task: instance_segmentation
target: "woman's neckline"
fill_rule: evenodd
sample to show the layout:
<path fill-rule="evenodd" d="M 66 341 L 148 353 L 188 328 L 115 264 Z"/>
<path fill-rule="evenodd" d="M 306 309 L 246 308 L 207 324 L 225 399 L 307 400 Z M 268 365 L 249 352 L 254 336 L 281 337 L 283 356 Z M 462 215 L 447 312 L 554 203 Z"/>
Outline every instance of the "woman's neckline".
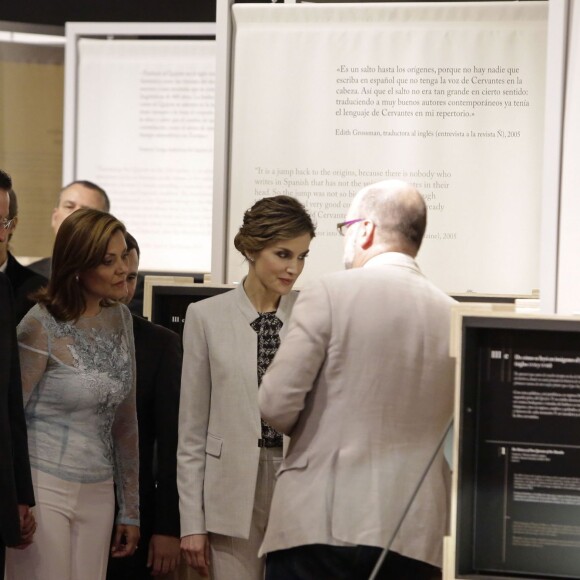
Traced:
<path fill-rule="evenodd" d="M 97 313 L 91 314 L 87 314 L 83 313 L 79 318 L 80 319 L 93 319 L 99 317 L 103 311 L 103 307 L 101 305 Z"/>
<path fill-rule="evenodd" d="M 259 284 L 259 282 L 248 274 L 242 283 L 242 286 L 246 296 L 258 314 L 269 312 L 276 312 L 278 308 L 281 299 L 281 295 L 269 292 Z M 266 308 L 263 310 L 259 307 Z"/>

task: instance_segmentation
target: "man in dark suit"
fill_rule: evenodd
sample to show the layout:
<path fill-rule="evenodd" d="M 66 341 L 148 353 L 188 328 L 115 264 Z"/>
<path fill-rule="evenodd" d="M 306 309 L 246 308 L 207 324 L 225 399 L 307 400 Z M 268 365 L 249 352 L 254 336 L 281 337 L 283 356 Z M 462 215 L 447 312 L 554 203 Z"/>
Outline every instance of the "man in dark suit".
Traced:
<path fill-rule="evenodd" d="M 30 507 L 34 505 L 34 498 L 28 453 L 27 434 L 23 406 L 21 380 L 10 284 L 4 274 L 0 274 L 0 574 L 4 569 L 5 546 L 26 547 L 31 543 L 36 525 Z M 0 190 L 0 243 L 7 237 L 8 194 Z"/>
<path fill-rule="evenodd" d="M 0 243 L 0 271 L 4 272 L 10 281 L 13 290 L 16 325 L 35 303 L 29 296 L 36 291 L 47 284 L 47 279 L 19 263 L 9 250 L 9 243 L 12 238 L 18 222 L 18 206 L 16 194 L 11 188 L 12 184 L 10 177 L 4 172 L 0 170 L 0 192 L 7 192 L 9 196 L 9 208 L 8 219 L 10 226 L 7 231 L 7 236 Z"/>
<path fill-rule="evenodd" d="M 180 531 L 177 487 L 176 482 L 176 457 L 182 350 L 180 337 L 176 333 L 137 316 L 133 315 L 133 325 L 136 355 L 137 379 L 137 411 L 139 428 L 140 468 L 140 505 L 141 535 L 138 551 L 132 556 L 120 559 L 110 559 L 107 580 L 140 580 L 171 572 L 176 568 L 180 557 Z M 127 242 L 129 253 L 129 272 L 127 278 L 129 292 L 127 303 L 131 301 L 135 292 L 139 258 L 139 248 L 134 238 L 127 233 Z"/>

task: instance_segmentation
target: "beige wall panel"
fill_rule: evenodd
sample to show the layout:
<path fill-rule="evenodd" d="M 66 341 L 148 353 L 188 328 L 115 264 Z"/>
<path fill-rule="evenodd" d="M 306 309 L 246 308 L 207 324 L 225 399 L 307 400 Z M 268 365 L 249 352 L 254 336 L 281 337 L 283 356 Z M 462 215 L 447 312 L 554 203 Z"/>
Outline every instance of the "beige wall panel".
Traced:
<path fill-rule="evenodd" d="M 63 119 L 64 53 L 62 48 L 0 44 L 0 167 L 11 174 L 19 203 L 19 224 L 12 242 L 12 250 L 18 256 L 46 256 L 51 254 L 53 238 L 50 222 L 50 214 L 62 182 L 62 133 Z"/>

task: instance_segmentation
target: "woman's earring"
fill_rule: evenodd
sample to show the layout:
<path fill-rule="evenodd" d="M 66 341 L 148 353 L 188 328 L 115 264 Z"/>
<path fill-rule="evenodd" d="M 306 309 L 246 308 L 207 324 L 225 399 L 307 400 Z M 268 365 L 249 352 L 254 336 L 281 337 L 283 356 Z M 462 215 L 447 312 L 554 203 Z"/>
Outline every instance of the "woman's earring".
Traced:
<path fill-rule="evenodd" d="M 79 275 L 77 275 L 79 274 L 75 275 L 75 280 L 78 284 L 79 280 Z"/>

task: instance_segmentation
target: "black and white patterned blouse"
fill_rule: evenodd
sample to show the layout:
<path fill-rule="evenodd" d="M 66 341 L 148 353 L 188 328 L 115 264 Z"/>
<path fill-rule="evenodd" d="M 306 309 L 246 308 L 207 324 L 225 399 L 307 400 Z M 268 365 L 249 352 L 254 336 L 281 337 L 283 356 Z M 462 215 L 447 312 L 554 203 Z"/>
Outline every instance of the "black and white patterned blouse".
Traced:
<path fill-rule="evenodd" d="M 283 324 L 281 320 L 277 317 L 275 312 L 262 313 L 251 323 L 251 327 L 255 330 L 258 336 L 257 359 L 258 385 L 260 385 L 264 375 L 280 345 L 280 339 L 279 334 Z M 265 447 L 278 447 L 282 446 L 283 438 L 282 434 L 278 432 L 264 421 L 262 419 L 261 424 L 262 437 Z"/>

